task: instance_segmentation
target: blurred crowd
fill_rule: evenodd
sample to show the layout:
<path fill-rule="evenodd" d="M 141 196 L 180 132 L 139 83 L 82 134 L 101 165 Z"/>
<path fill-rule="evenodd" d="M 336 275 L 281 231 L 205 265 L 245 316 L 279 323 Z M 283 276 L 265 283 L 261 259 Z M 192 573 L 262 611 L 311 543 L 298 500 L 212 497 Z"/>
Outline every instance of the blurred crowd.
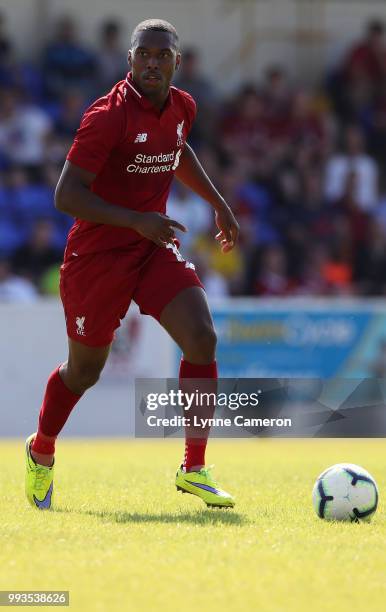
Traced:
<path fill-rule="evenodd" d="M 261 80 L 253 77 L 225 99 L 216 89 L 216 81 L 203 76 L 197 49 L 185 49 L 175 84 L 193 95 L 198 105 L 198 116 L 190 140 L 203 165 L 236 214 L 241 227 L 240 242 L 232 252 L 223 257 L 214 238 L 216 231 L 212 210 L 194 194 L 175 181 L 168 205 L 168 214 L 184 223 L 190 231 L 181 237 L 183 255 L 194 262 L 210 296 L 244 295 L 263 296 L 386 295 L 386 185 L 384 181 L 386 162 L 386 35 L 383 22 L 371 21 L 362 36 L 322 78 L 318 87 L 311 89 L 291 78 L 281 66 L 268 66 Z M 96 48 L 89 48 L 80 39 L 76 23 L 70 17 L 62 18 L 37 63 L 17 56 L 4 15 L 0 15 L 0 301 L 27 301 L 58 292 L 58 273 L 67 234 L 73 220 L 55 209 L 53 202 L 54 188 L 82 114 L 92 100 L 108 91 L 127 71 L 127 34 L 116 21 L 102 23 Z"/>

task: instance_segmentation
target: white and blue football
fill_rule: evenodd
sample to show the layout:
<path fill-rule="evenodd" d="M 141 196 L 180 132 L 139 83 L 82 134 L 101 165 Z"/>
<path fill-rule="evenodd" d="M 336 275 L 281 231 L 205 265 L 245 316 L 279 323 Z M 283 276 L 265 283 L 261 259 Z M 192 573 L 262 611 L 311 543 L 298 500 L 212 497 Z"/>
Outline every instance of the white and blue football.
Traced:
<path fill-rule="evenodd" d="M 353 522 L 370 521 L 377 508 L 379 495 L 377 485 L 373 477 L 364 469 L 358 465 L 347 463 L 340 463 L 332 466 L 324 471 L 318 478 L 314 486 L 312 495 L 314 508 L 318 516 L 322 519 L 340 521 L 349 521 Z"/>

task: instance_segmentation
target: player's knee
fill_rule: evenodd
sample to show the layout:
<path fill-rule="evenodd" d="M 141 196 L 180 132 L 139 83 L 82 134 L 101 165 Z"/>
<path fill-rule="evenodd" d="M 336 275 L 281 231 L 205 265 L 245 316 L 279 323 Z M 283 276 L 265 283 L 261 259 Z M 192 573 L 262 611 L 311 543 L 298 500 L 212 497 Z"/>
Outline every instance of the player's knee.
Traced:
<path fill-rule="evenodd" d="M 196 360 L 201 359 L 205 362 L 213 361 L 215 358 L 217 339 L 216 333 L 212 325 L 202 325 L 192 333 L 189 344 L 190 351 L 194 356 Z"/>
<path fill-rule="evenodd" d="M 82 392 L 86 391 L 86 390 L 95 385 L 98 381 L 102 370 L 99 366 L 87 364 L 80 364 L 71 367 L 70 373 L 71 377 L 78 388 Z"/>

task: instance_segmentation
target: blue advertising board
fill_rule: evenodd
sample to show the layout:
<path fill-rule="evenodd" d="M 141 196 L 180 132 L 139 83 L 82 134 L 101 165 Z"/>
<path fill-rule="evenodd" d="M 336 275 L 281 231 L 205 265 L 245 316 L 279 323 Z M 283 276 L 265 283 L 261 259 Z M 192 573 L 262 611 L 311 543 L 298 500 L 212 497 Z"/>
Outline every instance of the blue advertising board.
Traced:
<path fill-rule="evenodd" d="M 339 377 L 357 378 L 386 377 L 386 301 L 382 300 L 253 300 L 239 300 L 235 299 L 211 307 L 218 338 L 218 348 L 217 355 L 220 377 L 318 377 L 322 378 Z"/>

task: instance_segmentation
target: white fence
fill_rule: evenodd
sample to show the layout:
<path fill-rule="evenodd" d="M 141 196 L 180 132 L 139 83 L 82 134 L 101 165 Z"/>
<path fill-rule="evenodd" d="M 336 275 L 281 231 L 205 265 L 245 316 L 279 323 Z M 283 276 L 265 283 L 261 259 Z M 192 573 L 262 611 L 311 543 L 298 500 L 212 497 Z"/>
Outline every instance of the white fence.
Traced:
<path fill-rule="evenodd" d="M 67 358 L 67 343 L 62 306 L 57 300 L 49 300 L 30 305 L 0 305 L 0 435 L 16 436 L 36 430 L 36 422 L 47 378 L 53 369 Z M 120 330 L 100 382 L 83 397 L 78 410 L 74 411 L 66 427 L 66 435 L 128 435 L 132 430 L 133 381 L 135 377 L 172 377 L 175 358 L 174 346 L 162 328 L 149 316 L 141 316 L 133 304 L 129 314 Z"/>
<path fill-rule="evenodd" d="M 239 299 L 235 298 L 211 304 L 219 341 L 217 354 L 220 377 L 277 378 L 386 378 L 386 299 L 363 300 L 343 299 Z M 31 305 L 0 305 L 0 435 L 17 436 L 33 431 L 48 375 L 66 356 L 66 336 L 61 305 L 54 299 Z M 179 351 L 161 327 L 151 317 L 140 315 L 134 304 L 120 329 L 100 382 L 85 395 L 66 426 L 65 435 L 125 435 L 133 432 L 134 378 L 158 378 L 177 377 L 178 371 Z"/>

